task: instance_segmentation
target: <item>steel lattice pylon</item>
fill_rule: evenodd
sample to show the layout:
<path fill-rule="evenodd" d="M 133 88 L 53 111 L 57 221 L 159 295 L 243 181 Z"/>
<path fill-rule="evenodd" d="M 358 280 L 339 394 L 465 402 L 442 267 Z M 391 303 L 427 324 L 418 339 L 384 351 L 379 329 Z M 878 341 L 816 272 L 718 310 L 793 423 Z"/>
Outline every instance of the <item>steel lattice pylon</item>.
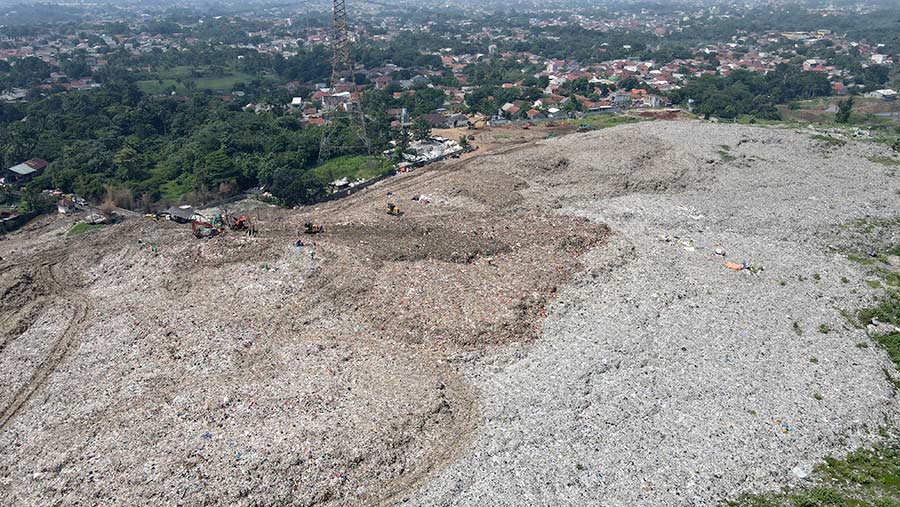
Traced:
<path fill-rule="evenodd" d="M 333 5 L 333 14 L 332 37 L 331 43 L 332 47 L 332 69 L 331 82 L 332 86 L 343 79 L 348 77 L 352 77 L 352 68 L 349 49 L 350 37 L 346 9 L 346 0 L 334 0 Z"/>
<path fill-rule="evenodd" d="M 327 102 L 323 104 L 325 121 L 320 142 L 319 163 L 323 162 L 335 154 L 365 150 L 366 154 L 371 154 L 371 144 L 366 133 L 365 116 L 358 102 L 352 98 L 349 102 L 343 103 Z M 354 96 L 357 91 L 353 76 L 353 66 L 350 54 L 351 35 L 346 10 L 346 0 L 333 0 L 333 21 L 331 39 L 331 61 L 332 69 L 330 85 L 334 94 L 340 85 L 349 86 L 349 90 Z"/>

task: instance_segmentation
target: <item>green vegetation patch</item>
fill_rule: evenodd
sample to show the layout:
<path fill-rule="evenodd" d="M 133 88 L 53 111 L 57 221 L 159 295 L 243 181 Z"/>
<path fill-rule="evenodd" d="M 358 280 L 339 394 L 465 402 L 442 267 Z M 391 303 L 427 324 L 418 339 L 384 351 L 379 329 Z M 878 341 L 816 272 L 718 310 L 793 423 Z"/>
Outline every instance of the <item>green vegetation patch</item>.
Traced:
<path fill-rule="evenodd" d="M 68 236 L 74 236 L 83 234 L 97 230 L 105 226 L 102 224 L 92 224 L 81 222 L 71 228 L 67 233 Z"/>
<path fill-rule="evenodd" d="M 900 166 L 900 160 L 889 156 L 873 156 L 868 158 L 871 162 L 887 166 Z"/>
<path fill-rule="evenodd" d="M 351 182 L 358 179 L 369 179 L 390 172 L 393 166 L 388 160 L 374 157 L 362 156 L 343 156 L 328 161 L 312 169 L 312 174 L 324 184 L 328 184 L 336 180 L 346 178 Z"/>
<path fill-rule="evenodd" d="M 867 217 L 858 219 L 841 226 L 837 234 L 845 238 L 837 248 L 838 251 L 846 254 L 848 259 L 863 265 L 871 267 L 885 278 L 891 278 L 884 268 L 890 264 L 889 256 L 900 256 L 900 245 L 892 240 L 900 231 L 900 217 Z"/>
<path fill-rule="evenodd" d="M 177 93 L 184 94 L 192 89 L 216 91 L 231 91 L 237 83 L 248 83 L 255 79 L 251 75 L 241 72 L 220 68 L 180 66 L 161 70 L 152 74 L 152 78 L 138 80 L 136 84 L 144 93 L 159 94 L 167 93 L 173 90 Z"/>
<path fill-rule="evenodd" d="M 900 326 L 900 291 L 888 289 L 886 294 L 877 305 L 871 308 L 863 310 L 858 313 L 858 319 L 861 323 L 866 324 L 870 323 L 874 319 L 880 322 L 891 324 L 895 326 Z M 895 365 L 900 369 L 900 333 L 896 332 L 885 334 L 877 334 L 873 336 L 876 342 L 882 345 Z"/>
<path fill-rule="evenodd" d="M 821 478 L 820 485 L 809 489 L 742 497 L 727 504 L 732 506 L 749 507 L 834 507 L 842 506 L 853 507 L 887 507 L 900 505 L 900 441 L 892 444 L 870 449 L 859 449 L 842 459 L 826 458 L 825 463 L 816 468 L 815 475 Z"/>
<path fill-rule="evenodd" d="M 571 125 L 578 126 L 584 125 L 597 129 L 609 128 L 621 125 L 635 123 L 648 120 L 641 119 L 631 116 L 615 114 L 599 114 L 585 117 L 581 119 L 573 120 L 565 122 Z"/>
<path fill-rule="evenodd" d="M 822 142 L 830 146 L 838 147 L 846 145 L 846 141 L 831 136 L 825 135 L 817 134 L 812 136 L 812 139 Z"/>

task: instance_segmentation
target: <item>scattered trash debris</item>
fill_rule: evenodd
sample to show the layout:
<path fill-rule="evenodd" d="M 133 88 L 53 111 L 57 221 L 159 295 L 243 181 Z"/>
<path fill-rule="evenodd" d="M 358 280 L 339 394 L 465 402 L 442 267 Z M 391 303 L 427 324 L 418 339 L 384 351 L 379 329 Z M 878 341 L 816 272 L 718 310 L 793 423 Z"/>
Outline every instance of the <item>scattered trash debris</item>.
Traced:
<path fill-rule="evenodd" d="M 785 421 L 779 420 L 781 419 L 776 419 L 776 422 L 779 426 L 782 433 L 787 434 L 791 431 L 791 428 L 789 424 Z"/>
<path fill-rule="evenodd" d="M 804 480 L 808 478 L 812 469 L 807 465 L 801 464 L 796 465 L 791 471 L 793 475 L 799 479 Z"/>
<path fill-rule="evenodd" d="M 92 213 L 84 217 L 83 221 L 88 224 L 96 225 L 97 224 L 105 224 L 109 222 L 108 218 L 100 214 L 96 213 Z"/>
<path fill-rule="evenodd" d="M 720 247 L 716 247 L 714 251 L 715 254 L 724 257 L 726 254 L 726 252 L 724 248 Z"/>

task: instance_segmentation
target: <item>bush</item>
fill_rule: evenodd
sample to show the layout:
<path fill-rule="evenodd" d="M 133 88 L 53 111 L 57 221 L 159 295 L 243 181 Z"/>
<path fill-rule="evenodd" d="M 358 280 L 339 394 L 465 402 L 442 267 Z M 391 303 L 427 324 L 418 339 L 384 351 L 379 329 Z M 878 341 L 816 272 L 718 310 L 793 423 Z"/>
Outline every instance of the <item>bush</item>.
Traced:
<path fill-rule="evenodd" d="M 20 202 L 19 208 L 21 212 L 29 213 L 31 212 L 46 213 L 53 211 L 55 207 L 55 202 L 50 196 L 41 193 L 36 190 L 29 188 L 24 194 Z"/>
<path fill-rule="evenodd" d="M 853 103 L 853 98 L 851 97 L 847 99 L 840 101 L 838 105 L 838 111 L 835 118 L 836 122 L 841 123 L 848 123 L 851 115 Z"/>
<path fill-rule="evenodd" d="M 135 200 L 131 191 L 126 188 L 121 188 L 107 187 L 103 203 L 101 209 L 106 206 L 117 207 L 125 209 L 135 209 Z"/>

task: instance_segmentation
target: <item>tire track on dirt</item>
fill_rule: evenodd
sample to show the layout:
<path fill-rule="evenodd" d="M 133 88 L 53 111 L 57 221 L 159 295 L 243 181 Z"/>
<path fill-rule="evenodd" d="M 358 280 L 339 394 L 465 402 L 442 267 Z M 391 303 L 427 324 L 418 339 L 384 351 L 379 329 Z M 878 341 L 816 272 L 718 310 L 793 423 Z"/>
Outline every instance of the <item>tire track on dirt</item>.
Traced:
<path fill-rule="evenodd" d="M 68 354 L 79 343 L 80 332 L 88 314 L 89 306 L 85 296 L 79 291 L 72 291 L 59 281 L 52 269 L 65 258 L 65 253 L 60 250 L 42 256 L 35 271 L 35 283 L 41 284 L 47 288 L 48 294 L 45 299 L 49 301 L 51 297 L 56 296 L 73 308 L 73 314 L 59 338 L 47 355 L 32 375 L 27 384 L 21 388 L 13 398 L 9 405 L 0 412 L 0 431 L 6 428 L 10 421 L 46 382 Z"/>

